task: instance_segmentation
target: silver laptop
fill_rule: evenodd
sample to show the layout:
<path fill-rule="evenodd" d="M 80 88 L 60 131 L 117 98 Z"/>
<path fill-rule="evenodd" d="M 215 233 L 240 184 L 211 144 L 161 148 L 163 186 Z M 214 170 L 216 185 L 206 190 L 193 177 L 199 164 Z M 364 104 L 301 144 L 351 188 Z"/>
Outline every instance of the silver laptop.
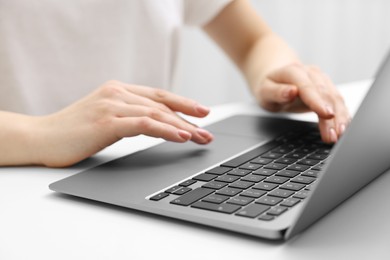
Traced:
<path fill-rule="evenodd" d="M 339 142 L 332 147 L 321 142 L 316 124 L 312 123 L 276 118 L 244 115 L 234 116 L 218 122 L 206 128 L 215 134 L 215 139 L 210 145 L 202 146 L 191 143 L 181 144 L 166 142 L 142 151 L 117 159 L 51 184 L 50 189 L 58 192 L 182 220 L 273 240 L 289 239 L 305 229 L 388 169 L 390 165 L 390 115 L 390 55 L 382 65 L 376 79 L 355 115 L 351 124 Z"/>

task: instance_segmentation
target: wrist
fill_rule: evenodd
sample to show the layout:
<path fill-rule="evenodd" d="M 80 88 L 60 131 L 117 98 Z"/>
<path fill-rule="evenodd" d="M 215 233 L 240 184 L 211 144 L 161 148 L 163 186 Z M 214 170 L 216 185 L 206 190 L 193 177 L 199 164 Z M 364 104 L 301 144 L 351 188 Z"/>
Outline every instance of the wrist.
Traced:
<path fill-rule="evenodd" d="M 36 131 L 36 117 L 8 112 L 0 111 L 0 122 L 2 126 L 2 130 L 0 134 L 0 139 L 3 145 L 0 149 L 0 165 L 35 165 L 40 164 L 36 151 L 38 147 L 37 146 L 35 140 L 37 138 Z"/>

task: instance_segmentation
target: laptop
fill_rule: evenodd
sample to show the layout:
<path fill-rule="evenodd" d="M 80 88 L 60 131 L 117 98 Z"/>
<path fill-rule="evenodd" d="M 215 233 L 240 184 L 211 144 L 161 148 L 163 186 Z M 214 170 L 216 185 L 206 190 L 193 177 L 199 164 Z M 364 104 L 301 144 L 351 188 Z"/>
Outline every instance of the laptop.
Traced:
<path fill-rule="evenodd" d="M 62 193 L 150 213 L 273 240 L 286 240 L 300 233 L 384 172 L 390 167 L 390 122 L 388 112 L 390 108 L 390 54 L 383 63 L 368 93 L 360 106 L 348 128 L 337 144 L 333 146 L 322 143 L 315 123 L 278 118 L 249 115 L 235 115 L 205 127 L 214 134 L 215 140 L 207 146 L 201 146 L 191 143 L 182 144 L 166 142 L 97 166 L 51 184 L 49 189 Z"/>

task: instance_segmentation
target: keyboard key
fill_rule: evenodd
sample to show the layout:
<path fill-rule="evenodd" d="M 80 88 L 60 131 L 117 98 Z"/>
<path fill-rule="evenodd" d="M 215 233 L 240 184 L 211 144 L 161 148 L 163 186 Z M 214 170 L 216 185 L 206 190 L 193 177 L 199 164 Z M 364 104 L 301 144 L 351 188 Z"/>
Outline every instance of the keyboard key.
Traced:
<path fill-rule="evenodd" d="M 173 194 L 178 195 L 182 195 L 192 190 L 191 188 L 185 187 L 181 187 L 181 188 L 173 192 Z"/>
<path fill-rule="evenodd" d="M 227 187 L 217 191 L 216 193 L 222 195 L 230 196 L 234 196 L 241 192 L 242 190 L 240 189 Z"/>
<path fill-rule="evenodd" d="M 319 163 L 320 162 L 319 160 L 311 159 L 305 159 L 298 161 L 297 164 L 301 164 L 311 166 L 313 166 Z"/>
<path fill-rule="evenodd" d="M 266 191 L 260 190 L 251 189 L 243 191 L 240 195 L 243 196 L 254 198 L 259 198 L 265 194 L 266 194 Z"/>
<path fill-rule="evenodd" d="M 308 195 L 308 192 L 310 191 L 306 191 L 305 190 L 297 192 L 295 195 L 292 196 L 295 198 L 301 199 L 305 199 Z"/>
<path fill-rule="evenodd" d="M 207 182 L 212 180 L 213 179 L 217 177 L 217 175 L 209 174 L 205 173 L 203 173 L 198 175 L 192 178 L 195 180 L 202 181 L 203 181 Z"/>
<path fill-rule="evenodd" d="M 224 176 L 220 176 L 214 180 L 217 181 L 231 183 L 239 179 L 239 177 L 238 176 L 228 175 L 222 175 Z"/>
<path fill-rule="evenodd" d="M 252 175 L 248 175 L 242 178 L 241 179 L 241 180 L 253 182 L 259 182 L 265 179 L 267 177 L 258 175 L 250 174 Z"/>
<path fill-rule="evenodd" d="M 331 152 L 331 148 L 320 148 L 322 149 L 318 149 L 316 152 L 316 154 L 322 154 L 329 155 Z"/>
<path fill-rule="evenodd" d="M 238 216 L 246 217 L 250 218 L 254 218 L 266 211 L 271 207 L 269 207 L 264 205 L 256 204 L 252 204 L 242 209 L 235 214 Z"/>
<path fill-rule="evenodd" d="M 293 149 L 285 147 L 280 147 L 276 148 L 272 150 L 271 151 L 271 152 L 276 153 L 282 154 L 286 154 L 292 151 L 293 151 Z"/>
<path fill-rule="evenodd" d="M 256 164 L 248 162 L 249 163 L 246 163 L 240 166 L 239 168 L 241 169 L 252 170 L 250 171 L 256 170 L 262 167 L 262 165 L 258 164 Z"/>
<path fill-rule="evenodd" d="M 164 191 L 167 193 L 172 193 L 181 188 L 180 186 L 175 186 L 170 188 Z"/>
<path fill-rule="evenodd" d="M 264 166 L 265 169 L 267 169 L 280 170 L 286 167 L 287 165 L 285 164 L 275 163 L 271 163 Z"/>
<path fill-rule="evenodd" d="M 267 212 L 268 215 L 277 216 L 281 215 L 283 213 L 289 208 L 281 206 L 280 206 L 276 206 L 272 208 L 268 211 Z"/>
<path fill-rule="evenodd" d="M 324 165 L 322 162 L 321 164 L 319 164 L 316 166 L 311 169 L 313 170 L 321 171 L 323 169 Z"/>
<path fill-rule="evenodd" d="M 297 159 L 289 158 L 282 157 L 284 158 L 280 158 L 274 162 L 276 163 L 287 164 L 289 165 L 294 163 L 298 160 Z"/>
<path fill-rule="evenodd" d="M 305 185 L 304 184 L 288 182 L 289 183 L 286 183 L 280 186 L 281 189 L 285 189 L 294 191 L 298 191 L 305 187 Z"/>
<path fill-rule="evenodd" d="M 301 159 L 307 155 L 305 153 L 301 153 L 293 152 L 291 153 L 290 153 L 285 156 L 286 158 Z"/>
<path fill-rule="evenodd" d="M 269 152 L 267 153 L 262 155 L 263 158 L 273 159 L 277 159 L 283 156 L 283 154 L 277 153 Z"/>
<path fill-rule="evenodd" d="M 151 197 L 150 200 L 154 201 L 158 201 L 168 196 L 169 196 L 169 194 L 164 192 L 160 193 Z"/>
<path fill-rule="evenodd" d="M 276 205 L 282 201 L 283 199 L 275 197 L 265 196 L 262 197 L 255 201 L 255 203 L 266 204 L 264 205 L 269 205 L 273 206 Z"/>
<path fill-rule="evenodd" d="M 278 197 L 283 198 L 287 198 L 291 196 L 293 193 L 294 195 L 294 191 L 287 190 L 281 189 L 278 189 L 274 190 L 267 194 L 270 196 Z"/>
<path fill-rule="evenodd" d="M 260 164 L 264 165 L 269 163 L 273 161 L 273 159 L 263 158 L 264 157 L 260 157 L 256 158 L 250 161 L 252 163 L 256 164 Z"/>
<path fill-rule="evenodd" d="M 274 217 L 270 215 L 264 214 L 262 215 L 257 219 L 265 221 L 270 221 L 274 219 Z"/>
<path fill-rule="evenodd" d="M 279 176 L 271 176 L 267 178 L 266 178 L 264 182 L 268 182 L 278 184 L 282 184 L 289 180 L 288 178 Z"/>
<path fill-rule="evenodd" d="M 187 180 L 179 184 L 179 186 L 187 187 L 197 182 L 195 181 L 197 180 L 189 179 L 191 180 Z"/>
<path fill-rule="evenodd" d="M 241 208 L 241 207 L 236 205 L 223 203 L 224 204 L 217 204 L 199 201 L 190 206 L 191 207 L 208 210 L 218 212 L 229 214 L 231 214 Z"/>
<path fill-rule="evenodd" d="M 277 172 L 277 170 L 265 169 L 262 168 L 252 172 L 252 174 L 259 175 L 270 176 Z"/>
<path fill-rule="evenodd" d="M 279 145 L 279 143 L 275 141 L 272 141 L 254 149 L 237 157 L 222 164 L 221 166 L 234 167 L 234 168 L 239 166 L 265 153 Z"/>
<path fill-rule="evenodd" d="M 318 177 L 319 171 L 313 170 L 308 170 L 304 172 L 303 171 L 302 176 L 306 176 L 316 178 Z"/>
<path fill-rule="evenodd" d="M 213 203 L 219 204 L 229 199 L 231 197 L 216 194 L 212 194 L 202 199 L 202 201 Z"/>
<path fill-rule="evenodd" d="M 279 172 L 275 175 L 277 176 L 281 176 L 289 178 L 292 178 L 298 175 L 299 174 L 301 173 L 297 171 L 285 170 L 283 170 Z"/>
<path fill-rule="evenodd" d="M 216 167 L 207 171 L 206 172 L 206 173 L 218 175 L 221 175 L 231 170 L 231 168 L 219 166 L 217 167 Z"/>
<path fill-rule="evenodd" d="M 296 143 L 287 143 L 280 146 L 282 148 L 290 149 L 292 150 L 297 149 L 302 146 L 302 144 Z"/>
<path fill-rule="evenodd" d="M 289 170 L 293 170 L 302 172 L 308 170 L 310 167 L 306 165 L 305 165 L 294 164 L 290 166 L 286 169 Z"/>
<path fill-rule="evenodd" d="M 307 157 L 308 159 L 323 160 L 327 158 L 329 156 L 326 154 L 320 154 L 314 153 L 316 154 L 313 154 Z"/>
<path fill-rule="evenodd" d="M 272 190 L 278 186 L 277 184 L 269 183 L 268 183 L 263 182 L 259 183 L 252 187 L 253 189 L 257 189 L 269 191 Z"/>
<path fill-rule="evenodd" d="M 291 178 L 291 182 L 293 182 L 305 184 L 310 184 L 316 180 L 315 178 L 304 176 L 298 176 L 296 177 L 292 179 Z"/>
<path fill-rule="evenodd" d="M 217 190 L 222 188 L 226 186 L 227 185 L 229 184 L 227 183 L 225 183 L 216 181 L 212 181 L 212 182 L 207 183 L 202 186 L 202 187 L 206 188 L 215 189 Z"/>
<path fill-rule="evenodd" d="M 242 189 L 246 189 L 250 187 L 255 184 L 252 182 L 243 181 L 239 180 L 241 181 L 237 181 L 229 185 L 229 187 L 237 188 Z"/>
<path fill-rule="evenodd" d="M 229 175 L 232 175 L 241 177 L 245 176 L 251 172 L 250 170 L 241 169 L 237 168 L 234 169 L 226 173 Z"/>
<path fill-rule="evenodd" d="M 286 199 L 280 204 L 281 206 L 292 207 L 299 203 L 302 200 L 295 198 L 288 198 Z"/>
<path fill-rule="evenodd" d="M 177 198 L 170 202 L 172 204 L 187 206 L 193 203 L 214 192 L 214 190 L 205 188 L 197 188 Z"/>
<path fill-rule="evenodd" d="M 308 154 L 313 152 L 317 149 L 316 148 L 308 146 L 303 146 L 305 147 L 302 147 L 296 150 L 295 152 L 299 153 Z M 315 158 L 309 158 L 312 159 L 317 159 Z"/>
<path fill-rule="evenodd" d="M 232 198 L 226 203 L 234 204 L 242 206 L 244 206 L 252 202 L 253 201 L 255 200 L 252 198 L 240 196 L 237 196 Z"/>
<path fill-rule="evenodd" d="M 306 188 L 304 189 L 309 191 L 313 189 L 314 188 L 313 185 L 308 185 L 305 187 Z"/>

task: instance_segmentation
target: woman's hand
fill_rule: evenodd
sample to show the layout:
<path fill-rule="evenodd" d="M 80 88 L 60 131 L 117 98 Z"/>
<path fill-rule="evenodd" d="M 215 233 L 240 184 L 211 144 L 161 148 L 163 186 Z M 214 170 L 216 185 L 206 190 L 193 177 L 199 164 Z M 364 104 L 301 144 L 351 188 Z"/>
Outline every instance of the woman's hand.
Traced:
<path fill-rule="evenodd" d="M 207 144 L 214 138 L 210 133 L 186 121 L 178 116 L 175 112 L 179 112 L 196 117 L 204 117 L 209 113 L 209 109 L 191 100 L 168 92 L 164 90 L 126 84 L 116 81 L 109 81 L 89 95 L 57 113 L 37 118 L 34 122 L 34 133 L 33 144 L 36 148 L 37 163 L 52 167 L 62 167 L 74 164 L 92 155 L 122 138 L 134 136 L 142 134 L 176 142 L 185 142 L 191 140 L 199 144 Z"/>
<path fill-rule="evenodd" d="M 332 143 L 337 141 L 344 131 L 350 120 L 349 114 L 339 93 L 328 77 L 317 68 L 301 64 L 298 57 L 285 41 L 278 37 L 257 13 L 248 0 L 236 0 L 228 4 L 214 19 L 204 26 L 204 29 L 213 40 L 219 45 L 241 70 L 260 105 L 270 111 L 281 111 L 296 112 L 313 111 L 319 116 L 319 126 L 322 138 L 326 142 Z"/>
<path fill-rule="evenodd" d="M 343 133 L 350 120 L 350 116 L 348 111 L 340 94 L 327 75 L 322 72 L 316 67 L 303 65 L 299 63 L 293 63 L 271 72 L 264 78 L 255 90 L 255 95 L 261 106 L 270 111 L 277 112 L 281 111 L 292 112 L 302 112 L 313 111 L 318 115 L 319 121 L 319 127 L 323 141 L 330 143 L 336 142 Z"/>

